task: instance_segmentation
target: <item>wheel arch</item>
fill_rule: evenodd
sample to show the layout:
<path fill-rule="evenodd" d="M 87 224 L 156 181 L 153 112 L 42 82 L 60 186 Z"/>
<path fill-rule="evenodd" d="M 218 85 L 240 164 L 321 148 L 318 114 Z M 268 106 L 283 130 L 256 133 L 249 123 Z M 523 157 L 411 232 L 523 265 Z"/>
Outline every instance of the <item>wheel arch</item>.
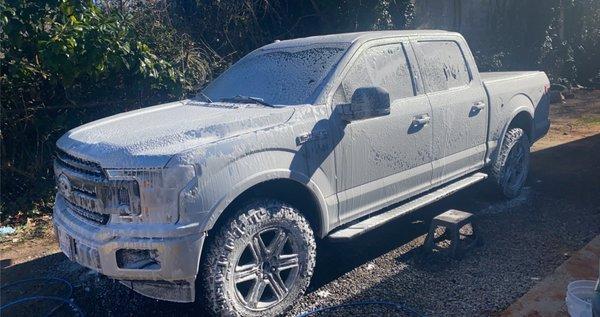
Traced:
<path fill-rule="evenodd" d="M 512 109 L 511 114 L 509 117 L 510 118 L 504 128 L 502 138 L 510 128 L 517 127 L 521 128 L 527 133 L 530 138 L 532 137 L 533 129 L 535 107 L 531 99 L 527 96 L 523 94 L 517 94 L 511 98 L 508 104 L 509 109 Z"/>
<path fill-rule="evenodd" d="M 316 236 L 323 238 L 329 230 L 327 206 L 319 188 L 312 181 L 298 175 L 294 176 L 288 171 L 280 171 L 269 177 L 257 177 L 250 181 L 245 182 L 245 186 L 241 186 L 232 193 L 229 198 L 223 200 L 215 210 L 207 226 L 208 232 L 218 227 L 232 214 L 236 212 L 243 204 L 255 198 L 260 197 L 273 199 L 277 199 L 290 204 L 299 209 L 309 222 Z"/>
<path fill-rule="evenodd" d="M 533 117 L 530 112 L 523 110 L 525 111 L 521 111 L 514 116 L 505 129 L 504 134 L 511 128 L 519 128 L 523 129 L 530 139 L 530 141 L 532 136 L 533 130 Z"/>
<path fill-rule="evenodd" d="M 522 94 L 518 94 L 511 99 L 508 104 L 509 109 L 512 109 L 509 116 L 510 120 L 507 120 L 502 131 L 497 149 L 501 149 L 504 143 L 506 134 L 509 129 L 517 127 L 523 129 L 531 141 L 534 127 L 533 125 L 534 113 L 535 109 L 533 103 L 530 98 Z"/>

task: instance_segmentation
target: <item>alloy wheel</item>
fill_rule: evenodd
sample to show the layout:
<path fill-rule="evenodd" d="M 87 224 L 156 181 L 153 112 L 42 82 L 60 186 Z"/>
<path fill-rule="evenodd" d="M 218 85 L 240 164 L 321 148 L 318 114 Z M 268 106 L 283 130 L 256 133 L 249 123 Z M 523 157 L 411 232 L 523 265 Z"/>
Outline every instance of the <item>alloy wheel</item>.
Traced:
<path fill-rule="evenodd" d="M 238 298 L 249 310 L 265 310 L 281 302 L 299 277 L 299 263 L 298 246 L 285 229 L 280 227 L 265 229 L 255 234 L 246 246 L 234 266 L 233 280 Z"/>

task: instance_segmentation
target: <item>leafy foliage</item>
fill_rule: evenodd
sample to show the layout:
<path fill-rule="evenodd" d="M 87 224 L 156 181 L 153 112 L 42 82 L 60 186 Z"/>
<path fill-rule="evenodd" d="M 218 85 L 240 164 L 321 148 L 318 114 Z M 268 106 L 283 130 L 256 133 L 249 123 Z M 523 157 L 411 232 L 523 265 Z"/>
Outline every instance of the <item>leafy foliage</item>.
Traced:
<path fill-rule="evenodd" d="M 151 49 L 145 36 L 136 30 L 132 14 L 97 6 L 90 1 L 47 0 L 41 1 L 13 0 L 0 2 L 1 20 L 1 57 L 2 149 L 2 212 L 28 209 L 32 198 L 43 199 L 52 187 L 51 158 L 55 141 L 66 130 L 94 119 L 114 113 L 182 96 L 186 92 L 195 89 L 207 76 L 206 67 L 195 52 L 195 46 L 188 40 L 186 48 L 173 55 L 174 46 L 168 51 L 157 44 Z M 162 34 L 174 34 L 174 30 L 165 25 Z M 155 51 L 173 59 L 160 58 Z M 170 37 L 162 37 L 164 46 L 166 41 Z"/>
<path fill-rule="evenodd" d="M 573 56 L 574 52 L 570 44 L 562 38 L 560 29 L 565 22 L 560 18 L 560 14 L 554 12 L 554 17 L 546 30 L 545 39 L 541 47 L 541 52 L 539 60 L 539 64 L 545 66 L 553 82 L 560 84 L 569 84 L 569 81 L 576 78 L 576 69 Z M 553 8 L 553 11 L 559 11 L 561 8 Z"/>
<path fill-rule="evenodd" d="M 587 85 L 591 77 L 600 77 L 600 2 L 595 0 L 559 0 L 552 8 L 552 18 L 546 29 L 545 38 L 540 52 L 539 65 L 549 73 L 552 81 L 561 84 L 570 85 L 576 83 Z"/>
<path fill-rule="evenodd" d="M 532 0 L 498 2 L 491 10 L 490 30 L 481 38 L 470 38 L 469 32 L 464 32 L 474 51 L 480 70 L 484 71 L 541 69 L 547 72 L 552 82 L 568 85 L 577 84 L 588 85 L 592 77 L 599 76 L 600 62 L 600 0 L 549 0 L 541 2 Z"/>

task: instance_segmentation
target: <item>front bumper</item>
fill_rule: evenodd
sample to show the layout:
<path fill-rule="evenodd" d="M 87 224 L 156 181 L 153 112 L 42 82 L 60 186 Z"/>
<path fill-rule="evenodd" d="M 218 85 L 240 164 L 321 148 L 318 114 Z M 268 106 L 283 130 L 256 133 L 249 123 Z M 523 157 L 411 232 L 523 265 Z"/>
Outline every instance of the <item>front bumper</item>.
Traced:
<path fill-rule="evenodd" d="M 182 225 L 172 224 L 116 224 L 98 225 L 85 220 L 72 211 L 60 194 L 56 196 L 53 221 L 62 251 L 72 260 L 82 265 L 114 279 L 121 280 L 123 284 L 142 294 L 153 298 L 179 302 L 193 302 L 195 297 L 194 288 L 202 248 L 206 234 L 195 224 Z M 123 262 L 118 260 L 117 250 L 152 250 L 156 264 L 138 268 L 124 268 Z"/>

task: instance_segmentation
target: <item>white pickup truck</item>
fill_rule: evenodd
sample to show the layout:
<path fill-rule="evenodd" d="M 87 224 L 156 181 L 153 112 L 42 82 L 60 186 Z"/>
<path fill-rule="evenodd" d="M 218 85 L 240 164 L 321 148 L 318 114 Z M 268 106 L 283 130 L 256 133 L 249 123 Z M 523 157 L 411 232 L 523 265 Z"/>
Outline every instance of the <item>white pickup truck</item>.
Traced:
<path fill-rule="evenodd" d="M 322 238 L 348 240 L 488 177 L 507 198 L 518 196 L 527 176 L 530 145 L 548 132 L 548 79 L 543 72 L 480 73 L 462 35 L 444 31 L 383 31 L 320 36 L 275 42 L 248 54 L 212 82 L 197 97 L 112 116 L 71 130 L 59 140 L 54 168 L 58 187 L 53 218 L 61 248 L 70 259 L 113 278 L 144 295 L 169 301 L 188 302 L 200 297 L 215 314 L 242 316 L 268 316 L 282 314 L 307 288 L 315 266 L 316 245 Z"/>

